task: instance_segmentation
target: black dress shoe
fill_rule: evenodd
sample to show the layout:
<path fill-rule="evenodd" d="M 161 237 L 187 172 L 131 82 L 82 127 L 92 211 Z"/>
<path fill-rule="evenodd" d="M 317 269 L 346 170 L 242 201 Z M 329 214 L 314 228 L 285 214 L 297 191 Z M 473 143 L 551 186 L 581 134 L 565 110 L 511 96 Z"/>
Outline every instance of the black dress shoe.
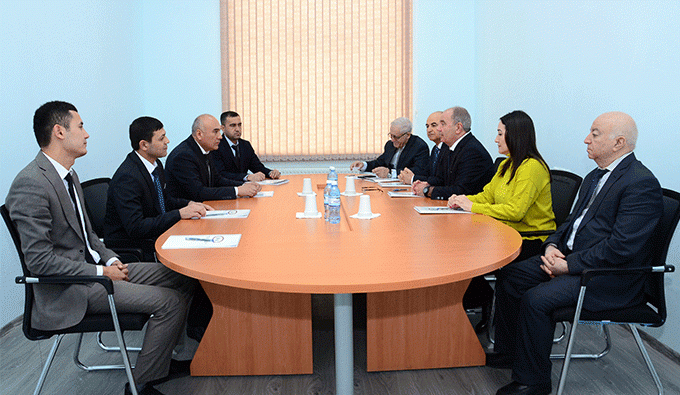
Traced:
<path fill-rule="evenodd" d="M 178 360 L 172 359 L 170 365 L 169 373 L 172 375 L 181 374 L 190 372 L 190 367 L 192 360 L 184 360 L 180 361 Z"/>
<path fill-rule="evenodd" d="M 486 353 L 486 366 L 489 367 L 501 369 L 508 369 L 512 368 L 512 364 L 513 360 L 512 356 L 509 354 L 505 354 L 493 352 L 491 353 Z"/>
<path fill-rule="evenodd" d="M 147 383 L 140 386 L 139 384 L 137 387 L 137 391 L 138 395 L 163 395 L 163 393 L 157 390 L 152 386 Z M 126 383 L 125 385 L 124 392 L 125 395 L 132 395 L 132 392 L 130 388 L 130 384 Z"/>
<path fill-rule="evenodd" d="M 496 393 L 496 395 L 546 395 L 550 394 L 552 388 L 550 383 L 541 384 L 535 385 L 524 385 L 518 382 L 514 381 L 509 384 L 499 389 Z"/>

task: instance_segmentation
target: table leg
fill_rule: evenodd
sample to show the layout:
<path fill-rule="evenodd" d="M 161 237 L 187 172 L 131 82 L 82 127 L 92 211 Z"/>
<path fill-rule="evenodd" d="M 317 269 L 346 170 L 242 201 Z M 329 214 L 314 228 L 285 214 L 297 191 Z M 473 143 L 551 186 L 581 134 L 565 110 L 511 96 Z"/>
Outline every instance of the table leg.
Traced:
<path fill-rule="evenodd" d="M 354 365 L 353 356 L 353 323 L 352 300 L 352 294 L 334 294 L 335 356 L 336 380 L 336 395 L 352 395 L 354 379 L 353 372 Z"/>

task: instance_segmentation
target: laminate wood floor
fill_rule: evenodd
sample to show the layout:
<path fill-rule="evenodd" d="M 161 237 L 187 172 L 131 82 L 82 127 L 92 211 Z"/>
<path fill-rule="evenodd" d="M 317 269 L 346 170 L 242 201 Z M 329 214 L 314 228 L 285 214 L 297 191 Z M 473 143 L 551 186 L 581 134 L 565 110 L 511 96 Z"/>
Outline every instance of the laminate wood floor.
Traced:
<path fill-rule="evenodd" d="M 167 395 L 258 394 L 294 394 L 322 395 L 335 394 L 333 329 L 328 321 L 315 322 L 313 331 L 314 351 L 314 375 L 237 377 L 178 377 L 155 387 Z M 355 345 L 355 395 L 418 394 L 494 394 L 497 389 L 510 381 L 510 370 L 500 370 L 482 367 L 367 373 L 365 352 L 366 332 L 360 327 L 354 331 Z M 611 325 L 614 346 L 610 354 L 597 361 L 572 361 L 567 386 L 567 394 L 656 394 L 656 388 L 630 333 L 622 327 Z M 31 394 L 53 340 L 33 342 L 25 339 L 19 325 L 5 333 L 0 339 L 0 394 Z M 77 368 L 72 361 L 76 335 L 68 335 L 62 342 L 43 389 L 43 394 L 122 394 L 126 378 L 123 371 L 95 372 L 87 373 Z M 648 351 L 668 394 L 680 394 L 680 366 L 668 357 L 648 346 Z M 116 353 L 105 353 L 96 346 L 94 335 L 87 335 L 82 353 L 84 361 L 99 363 L 120 363 L 120 355 Z M 597 327 L 583 325 L 579 327 L 579 349 L 595 350 L 604 344 Z M 553 365 L 553 393 L 555 392 L 562 362 L 557 360 Z M 126 333 L 128 345 L 140 344 L 141 333 Z M 554 352 L 564 346 L 555 345 Z"/>

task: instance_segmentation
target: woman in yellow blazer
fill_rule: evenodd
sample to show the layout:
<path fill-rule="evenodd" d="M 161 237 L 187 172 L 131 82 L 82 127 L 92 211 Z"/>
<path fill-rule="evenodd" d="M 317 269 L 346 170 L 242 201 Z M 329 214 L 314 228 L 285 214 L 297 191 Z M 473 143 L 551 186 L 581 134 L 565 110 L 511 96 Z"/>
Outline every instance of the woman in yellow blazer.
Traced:
<path fill-rule="evenodd" d="M 509 156 L 500 165 L 492 180 L 485 186 L 482 192 L 475 195 L 452 195 L 448 203 L 450 207 L 459 207 L 467 211 L 488 215 L 505 223 L 520 232 L 552 230 L 556 229 L 552 207 L 550 184 L 551 179 L 548 166 L 537 150 L 534 125 L 530 117 L 524 111 L 514 111 L 500 118 L 495 141 L 498 146 L 498 153 Z M 540 253 L 542 243 L 548 236 L 528 236 L 523 238 L 522 249 L 518 261 Z"/>

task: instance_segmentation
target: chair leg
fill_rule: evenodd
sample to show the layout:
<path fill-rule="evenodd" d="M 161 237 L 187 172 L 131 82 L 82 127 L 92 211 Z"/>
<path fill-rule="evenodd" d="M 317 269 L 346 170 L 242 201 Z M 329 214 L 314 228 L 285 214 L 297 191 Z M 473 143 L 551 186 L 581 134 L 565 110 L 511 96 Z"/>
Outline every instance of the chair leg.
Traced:
<path fill-rule="evenodd" d="M 570 362 L 571 356 L 572 351 L 581 311 L 583 305 L 583 301 L 585 294 L 586 287 L 582 285 L 580 291 L 572 326 L 568 341 L 567 347 L 559 381 L 557 395 L 562 395 L 563 393 L 566 382 L 566 378 Z"/>
<path fill-rule="evenodd" d="M 103 332 L 98 332 L 96 338 L 97 343 L 102 350 L 109 352 L 118 352 L 120 351 L 119 347 L 113 346 L 108 346 L 104 343 L 102 338 Z M 129 352 L 137 352 L 141 351 L 141 347 L 129 347 L 128 345 L 127 350 Z"/>
<path fill-rule="evenodd" d="M 125 365 L 95 365 L 91 366 L 89 365 L 85 365 L 79 358 L 79 352 L 82 344 L 83 334 L 84 333 L 80 333 L 74 350 L 74 354 L 73 359 L 76 366 L 85 371 L 90 372 L 94 371 L 113 370 L 121 370 L 126 368 Z M 120 351 L 119 347 L 109 347 L 116 349 L 114 351 Z M 134 364 L 130 367 L 134 368 Z M 110 351 L 109 349 L 104 351 Z"/>
<path fill-rule="evenodd" d="M 607 325 L 602 325 L 604 337 L 606 343 L 604 349 L 600 352 L 596 354 L 573 354 L 569 357 L 572 359 L 599 359 L 606 355 L 611 349 L 612 344 L 609 330 Z M 564 359 L 566 354 L 560 353 L 551 354 L 550 359 Z M 566 332 L 566 324 L 563 323 L 565 330 Z M 561 336 L 564 337 L 564 334 Z"/>
<path fill-rule="evenodd" d="M 45 380 L 50 367 L 56 354 L 56 352 L 62 340 L 65 335 L 60 333 L 56 338 L 50 351 L 40 376 L 33 395 L 39 395 Z"/>
<path fill-rule="evenodd" d="M 657 387 L 659 395 L 664 395 L 663 387 L 659 377 L 656 371 L 648 354 L 637 329 L 634 324 L 627 324 L 631 330 L 634 336 L 637 345 L 644 359 L 650 373 Z"/>
<path fill-rule="evenodd" d="M 132 372 L 132 369 L 127 352 L 127 350 L 118 319 L 117 313 L 113 296 L 113 294 L 109 294 L 108 299 L 112 316 L 114 326 L 120 349 L 121 355 L 122 356 L 132 395 L 138 395 L 136 386 Z"/>

